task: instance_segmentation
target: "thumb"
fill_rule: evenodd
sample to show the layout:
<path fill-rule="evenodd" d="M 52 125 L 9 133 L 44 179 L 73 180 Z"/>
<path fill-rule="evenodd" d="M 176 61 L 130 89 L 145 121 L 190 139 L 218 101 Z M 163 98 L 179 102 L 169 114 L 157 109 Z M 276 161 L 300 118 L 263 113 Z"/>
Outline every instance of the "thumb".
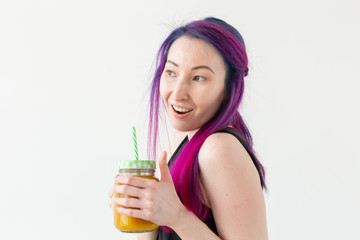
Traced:
<path fill-rule="evenodd" d="M 166 151 L 163 151 L 160 156 L 159 162 L 159 166 L 161 175 L 161 182 L 172 182 L 172 177 L 170 173 L 170 171 L 167 164 L 167 157 L 166 159 L 167 154 Z"/>

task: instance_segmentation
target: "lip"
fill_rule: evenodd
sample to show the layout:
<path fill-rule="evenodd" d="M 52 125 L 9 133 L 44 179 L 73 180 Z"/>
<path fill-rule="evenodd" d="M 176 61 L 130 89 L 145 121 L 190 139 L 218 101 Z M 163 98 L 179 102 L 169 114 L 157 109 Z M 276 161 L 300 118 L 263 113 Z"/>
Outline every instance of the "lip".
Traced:
<path fill-rule="evenodd" d="M 190 111 L 186 113 L 180 114 L 175 111 L 173 107 L 174 106 L 181 108 L 191 109 L 189 108 L 183 107 L 176 105 L 170 104 L 170 108 L 172 113 L 176 118 L 180 118 L 181 119 L 187 117 L 193 110 L 193 109 Z"/>

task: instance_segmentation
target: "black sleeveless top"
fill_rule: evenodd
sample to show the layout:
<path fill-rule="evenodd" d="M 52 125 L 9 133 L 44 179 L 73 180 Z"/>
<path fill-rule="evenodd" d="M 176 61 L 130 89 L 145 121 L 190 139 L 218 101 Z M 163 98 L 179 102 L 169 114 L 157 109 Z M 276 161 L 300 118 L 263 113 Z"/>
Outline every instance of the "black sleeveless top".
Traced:
<path fill-rule="evenodd" d="M 259 175 L 261 175 L 260 174 L 257 163 L 255 159 L 255 157 L 250 150 L 250 149 L 247 142 L 243 136 L 235 129 L 230 127 L 217 131 L 218 132 L 228 133 L 236 137 L 244 147 L 250 156 L 258 171 Z M 159 228 L 157 239 L 158 240 L 181 240 L 181 238 L 174 232 L 168 232 L 164 230 Z M 187 136 L 186 136 L 182 142 L 180 144 L 169 160 L 168 166 L 171 167 L 172 165 L 176 160 L 189 140 Z M 216 226 L 211 209 L 209 209 L 209 214 L 207 218 L 204 222 L 217 236 L 218 234 Z"/>

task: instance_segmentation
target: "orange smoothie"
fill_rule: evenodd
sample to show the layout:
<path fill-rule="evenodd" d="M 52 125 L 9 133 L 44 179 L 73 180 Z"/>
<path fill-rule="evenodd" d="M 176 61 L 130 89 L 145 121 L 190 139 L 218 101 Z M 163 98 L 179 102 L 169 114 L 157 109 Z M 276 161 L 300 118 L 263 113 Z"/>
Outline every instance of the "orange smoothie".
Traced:
<path fill-rule="evenodd" d="M 114 208 L 114 224 L 116 228 L 123 232 L 147 232 L 152 231 L 158 228 L 158 225 L 155 224 L 149 221 L 144 220 L 139 218 L 131 217 L 124 215 L 119 213 L 116 209 L 119 205 L 115 205 Z M 138 177 L 156 180 L 156 181 L 160 181 L 152 175 L 142 175 L 138 176 L 135 177 Z M 115 197 L 118 198 L 132 197 L 132 196 L 115 193 Z M 114 183 L 118 185 L 120 184 Z M 134 174 L 129 174 L 132 175 Z"/>

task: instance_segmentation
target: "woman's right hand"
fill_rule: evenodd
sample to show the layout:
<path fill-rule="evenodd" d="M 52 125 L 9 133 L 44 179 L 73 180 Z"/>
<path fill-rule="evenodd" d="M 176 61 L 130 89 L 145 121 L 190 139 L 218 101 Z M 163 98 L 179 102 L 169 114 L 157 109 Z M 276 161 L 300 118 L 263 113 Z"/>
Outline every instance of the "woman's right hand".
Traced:
<path fill-rule="evenodd" d="M 155 230 L 151 232 L 141 233 L 137 233 L 137 240 L 156 240 L 158 233 L 158 229 Z M 108 194 L 109 200 L 109 206 L 112 210 L 115 204 L 114 202 L 115 196 L 115 185 L 116 187 L 115 183 L 110 189 Z M 115 180 L 118 175 L 118 173 L 115 177 Z"/>

